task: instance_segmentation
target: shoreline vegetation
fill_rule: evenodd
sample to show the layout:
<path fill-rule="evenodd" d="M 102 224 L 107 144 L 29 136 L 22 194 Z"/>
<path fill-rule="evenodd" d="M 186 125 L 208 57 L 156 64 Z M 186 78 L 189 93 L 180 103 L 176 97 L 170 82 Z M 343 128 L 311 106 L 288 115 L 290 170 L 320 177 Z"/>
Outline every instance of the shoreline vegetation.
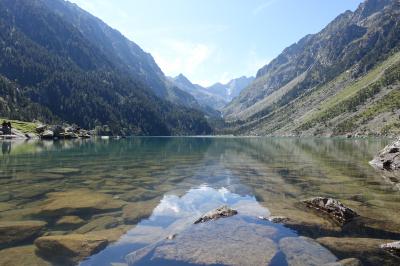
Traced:
<path fill-rule="evenodd" d="M 24 139 L 61 140 L 82 139 L 86 139 L 94 137 L 129 137 L 126 136 L 115 135 L 109 125 L 97 126 L 93 129 L 84 129 L 76 125 L 72 125 L 65 123 L 52 125 L 43 123 L 39 121 L 35 120 L 33 122 L 9 119 L 4 118 L 0 118 L 0 135 L 0 140 L 19 140 Z M 293 135 L 278 135 L 270 134 L 263 136 L 249 135 L 225 134 L 217 131 L 215 134 L 203 135 L 195 135 L 191 136 L 214 137 L 316 137 L 333 138 L 331 137 L 358 138 L 381 137 L 392 139 L 398 138 L 398 136 L 394 134 L 353 134 L 355 135 L 349 133 L 341 135 L 312 134 L 308 135 L 299 134 L 299 135 L 291 134 Z M 5 132 L 1 125 L 8 122 L 11 123 L 11 132 Z"/>

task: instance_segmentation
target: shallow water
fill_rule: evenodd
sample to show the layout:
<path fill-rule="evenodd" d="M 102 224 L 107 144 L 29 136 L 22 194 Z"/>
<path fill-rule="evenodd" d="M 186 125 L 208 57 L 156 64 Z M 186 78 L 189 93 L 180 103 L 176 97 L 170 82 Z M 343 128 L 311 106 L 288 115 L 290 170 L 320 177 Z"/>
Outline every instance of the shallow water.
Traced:
<path fill-rule="evenodd" d="M 289 238 L 301 241 L 300 235 L 316 239 L 327 236 L 336 237 L 355 237 L 396 240 L 400 238 L 400 192 L 367 163 L 390 140 L 372 139 L 219 138 L 131 138 L 133 139 L 72 141 L 62 142 L 1 142 L 3 155 L 0 164 L 0 221 L 43 220 L 48 222 L 45 234 L 87 233 L 91 231 L 124 228 L 127 232 L 117 236 L 118 240 L 99 253 L 84 261 L 81 265 L 110 265 L 114 263 L 124 263 L 127 255 L 138 250 L 146 251 L 144 256 L 135 261 L 135 265 L 165 265 L 230 264 L 243 265 L 242 258 L 249 265 L 289 265 L 294 263 L 290 259 L 282 240 Z M 96 224 L 91 227 L 77 226 L 61 227 L 55 223 L 64 213 L 45 215 L 39 211 L 52 196 L 51 192 L 76 191 L 80 189 L 110 195 L 110 199 L 134 205 L 130 211 L 69 210 L 67 214 L 77 215 L 88 223 Z M 357 222 L 342 228 L 329 219 L 304 208 L 299 202 L 313 196 L 327 196 L 337 198 L 361 215 Z M 201 215 L 222 205 L 227 205 L 238 210 L 240 215 L 197 226 L 191 224 Z M 344 254 L 336 250 L 320 250 L 311 245 L 305 253 L 329 259 L 343 259 L 356 254 Z M 291 222 L 286 225 L 273 224 L 256 217 L 269 215 L 290 217 Z M 365 252 L 360 257 L 366 265 L 383 264 L 375 257 L 383 255 Z M 396 258 L 389 256 L 383 260 L 384 264 L 397 263 Z M 312 265 L 312 258 L 302 257 L 303 265 Z M 11 246 L 31 245 L 33 238 L 29 240 Z M 97 223 L 99 217 L 105 217 L 112 222 Z M 177 235 L 173 240 L 165 241 L 166 236 Z M 265 250 L 272 250 L 268 257 Z M 2 245 L 3 249 L 11 247 Z"/>

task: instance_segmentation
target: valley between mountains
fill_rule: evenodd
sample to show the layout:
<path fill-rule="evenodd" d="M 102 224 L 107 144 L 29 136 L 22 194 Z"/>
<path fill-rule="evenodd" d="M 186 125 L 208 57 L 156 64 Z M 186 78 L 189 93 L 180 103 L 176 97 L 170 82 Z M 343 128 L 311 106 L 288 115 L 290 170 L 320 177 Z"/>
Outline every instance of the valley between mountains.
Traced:
<path fill-rule="evenodd" d="M 63 0 L 1 0 L 0 8 L 0 118 L 54 124 L 66 123 L 89 129 L 106 125 L 111 129 L 113 135 L 216 135 L 293 136 L 395 135 L 400 133 L 400 3 L 396 0 L 366 0 L 354 12 L 348 11 L 340 15 L 318 33 L 308 35 L 286 49 L 278 56 L 259 70 L 254 77 L 240 77 L 225 84 L 217 83 L 207 88 L 194 84 L 182 74 L 176 77 L 167 77 L 150 54 L 99 19 L 75 5 Z"/>

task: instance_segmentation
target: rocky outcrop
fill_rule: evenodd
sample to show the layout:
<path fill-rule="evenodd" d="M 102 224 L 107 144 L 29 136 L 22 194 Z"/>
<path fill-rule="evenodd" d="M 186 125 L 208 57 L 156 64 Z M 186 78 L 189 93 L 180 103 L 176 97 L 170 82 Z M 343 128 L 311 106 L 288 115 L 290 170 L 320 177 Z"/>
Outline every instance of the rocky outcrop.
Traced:
<path fill-rule="evenodd" d="M 194 224 L 203 223 L 213 220 L 216 220 L 222 218 L 230 217 L 235 215 L 239 213 L 235 210 L 231 209 L 230 208 L 226 206 L 223 206 L 207 213 L 194 222 Z"/>
<path fill-rule="evenodd" d="M 394 242 L 380 245 L 381 248 L 386 251 L 393 255 L 399 257 L 400 259 L 400 241 L 396 241 L 398 242 Z"/>
<path fill-rule="evenodd" d="M 76 265 L 79 261 L 92 255 L 99 252 L 107 246 L 108 242 L 106 238 L 91 235 L 73 234 L 68 235 L 52 236 L 41 237 L 35 240 L 34 244 L 38 248 L 38 252 L 43 258 L 56 264 L 58 263 L 62 263 L 62 265 Z"/>
<path fill-rule="evenodd" d="M 29 246 L 24 246 L 8 248 L 0 250 L 0 266 L 52 266 L 52 264 L 46 261 L 35 253 L 36 249 L 35 245 L 27 245 Z"/>
<path fill-rule="evenodd" d="M 353 219 L 358 216 L 356 212 L 344 205 L 339 201 L 335 199 L 322 197 L 316 197 L 311 199 L 302 201 L 307 207 L 311 208 L 328 215 L 337 222 L 341 224 L 345 224 L 349 222 Z"/>
<path fill-rule="evenodd" d="M 17 243 L 25 241 L 33 238 L 39 235 L 42 231 L 46 225 L 46 222 L 38 221 L 2 221 L 0 224 L 0 246 L 17 244 Z"/>
<path fill-rule="evenodd" d="M 400 171 L 400 139 L 398 139 L 398 140 L 385 147 L 370 163 L 370 164 L 376 168 L 381 170 L 392 171 Z"/>

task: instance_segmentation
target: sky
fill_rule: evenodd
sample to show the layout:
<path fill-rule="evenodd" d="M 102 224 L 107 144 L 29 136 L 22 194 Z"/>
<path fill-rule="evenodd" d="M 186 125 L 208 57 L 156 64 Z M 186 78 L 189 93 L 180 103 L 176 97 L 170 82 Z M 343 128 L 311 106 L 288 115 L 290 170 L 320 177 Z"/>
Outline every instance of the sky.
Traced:
<path fill-rule="evenodd" d="M 226 83 L 231 79 L 243 76 L 255 76 L 258 70 L 277 56 L 287 47 L 299 40 L 307 34 L 316 33 L 322 29 L 337 16 L 347 10 L 355 10 L 362 0 L 69 0 L 94 15 L 98 17 L 136 43 L 145 51 L 151 53 L 165 74 L 169 76 L 176 76 L 181 73 L 188 77 L 192 82 L 205 86 L 209 86 L 217 82 Z"/>

